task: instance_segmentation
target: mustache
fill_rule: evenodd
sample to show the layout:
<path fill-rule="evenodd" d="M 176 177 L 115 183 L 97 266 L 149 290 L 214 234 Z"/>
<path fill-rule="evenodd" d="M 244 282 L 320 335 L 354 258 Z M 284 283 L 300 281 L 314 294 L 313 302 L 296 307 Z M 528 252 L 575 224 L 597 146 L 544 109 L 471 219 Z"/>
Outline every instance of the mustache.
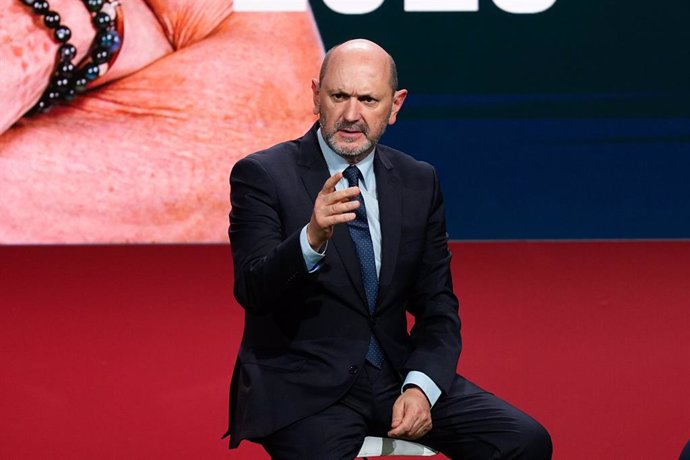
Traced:
<path fill-rule="evenodd" d="M 359 131 L 365 134 L 368 134 L 368 127 L 366 123 L 358 122 L 351 122 L 341 121 L 337 122 L 335 126 L 336 130 L 342 130 Z"/>

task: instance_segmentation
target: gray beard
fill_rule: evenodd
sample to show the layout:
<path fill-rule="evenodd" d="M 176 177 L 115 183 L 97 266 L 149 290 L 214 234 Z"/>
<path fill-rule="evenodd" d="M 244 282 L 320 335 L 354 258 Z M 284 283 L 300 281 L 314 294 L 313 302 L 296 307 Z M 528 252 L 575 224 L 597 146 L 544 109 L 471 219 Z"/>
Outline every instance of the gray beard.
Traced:
<path fill-rule="evenodd" d="M 347 158 L 355 158 L 369 152 L 373 149 L 374 143 L 367 139 L 366 143 L 360 147 L 354 150 L 345 150 L 335 145 L 333 138 L 335 137 L 335 133 L 327 135 L 323 137 L 329 147 L 337 154 L 342 157 Z"/>
<path fill-rule="evenodd" d="M 333 140 L 336 134 L 335 132 L 333 133 L 327 134 L 323 128 L 326 123 L 326 119 L 322 116 L 319 121 L 322 128 L 322 132 L 327 145 L 337 154 L 342 157 L 348 159 L 360 157 L 371 152 L 375 146 L 385 130 L 385 124 L 381 132 L 381 136 L 374 140 L 369 139 L 367 136 L 369 131 L 365 125 L 362 130 L 362 131 L 367 138 L 367 142 L 359 148 L 352 150 L 345 150 L 336 146 Z M 355 127 L 358 124 L 338 123 L 335 127 L 336 131 L 343 128 Z M 346 140 L 345 142 L 355 142 Z"/>

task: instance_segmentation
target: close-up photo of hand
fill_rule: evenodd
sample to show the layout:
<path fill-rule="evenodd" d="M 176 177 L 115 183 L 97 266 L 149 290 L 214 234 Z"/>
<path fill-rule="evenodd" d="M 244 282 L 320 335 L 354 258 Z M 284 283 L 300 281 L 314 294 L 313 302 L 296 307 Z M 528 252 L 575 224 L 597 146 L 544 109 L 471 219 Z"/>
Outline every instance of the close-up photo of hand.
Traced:
<path fill-rule="evenodd" d="M 311 12 L 234 12 L 230 0 L 124 0 L 115 8 L 123 30 L 119 52 L 105 71 L 69 100 L 59 99 L 45 112 L 35 110 L 36 105 L 47 93 L 58 63 L 59 43 L 45 18 L 53 11 L 72 34 L 68 42 L 76 48 L 75 65 L 86 60 L 97 34 L 88 5 L 109 2 L 61 0 L 28 4 L 22 0 L 0 0 L 0 105 L 0 214 L 0 243 L 219 242 L 226 239 L 228 200 L 227 176 L 234 162 L 248 153 L 298 135 L 312 122 L 311 101 L 303 96 L 317 72 L 324 51 Z"/>

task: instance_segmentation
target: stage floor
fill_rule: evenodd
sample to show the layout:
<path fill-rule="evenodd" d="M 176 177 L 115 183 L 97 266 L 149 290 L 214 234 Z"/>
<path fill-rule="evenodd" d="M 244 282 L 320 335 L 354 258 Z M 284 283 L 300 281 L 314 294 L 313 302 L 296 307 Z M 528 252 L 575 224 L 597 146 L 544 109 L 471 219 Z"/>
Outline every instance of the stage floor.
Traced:
<path fill-rule="evenodd" d="M 267 459 L 262 450 L 247 442 L 234 452 L 220 438 L 226 428 L 228 381 L 242 332 L 242 311 L 232 298 L 232 270 L 229 247 L 224 245 L 148 246 L 64 246 L 0 247 L 0 415 L 0 459 L 214 459 Z M 455 289 L 461 301 L 464 347 L 458 369 L 465 376 L 535 416 L 551 431 L 555 448 L 554 459 L 676 459 L 690 435 L 690 242 L 466 242 L 452 244 Z"/>

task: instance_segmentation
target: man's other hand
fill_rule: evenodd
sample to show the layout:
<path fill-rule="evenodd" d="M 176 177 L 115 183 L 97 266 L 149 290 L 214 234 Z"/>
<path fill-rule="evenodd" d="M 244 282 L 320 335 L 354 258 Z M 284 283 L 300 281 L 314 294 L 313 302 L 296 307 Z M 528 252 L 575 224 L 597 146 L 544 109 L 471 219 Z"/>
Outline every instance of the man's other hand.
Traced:
<path fill-rule="evenodd" d="M 432 427 L 432 421 L 429 401 L 423 392 L 418 387 L 410 387 L 404 391 L 404 393 L 398 397 L 393 407 L 391 429 L 388 433 L 389 437 L 396 438 L 417 439 L 429 432 Z"/>

